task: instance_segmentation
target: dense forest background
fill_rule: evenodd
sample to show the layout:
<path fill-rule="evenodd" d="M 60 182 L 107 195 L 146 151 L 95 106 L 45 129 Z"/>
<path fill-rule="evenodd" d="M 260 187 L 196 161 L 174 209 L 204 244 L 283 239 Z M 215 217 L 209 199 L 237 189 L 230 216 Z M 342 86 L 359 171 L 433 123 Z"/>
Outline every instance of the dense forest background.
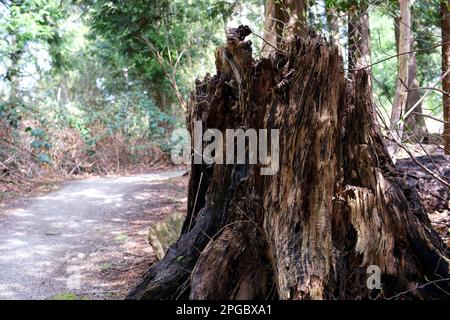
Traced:
<path fill-rule="evenodd" d="M 206 73 L 215 74 L 214 49 L 222 44 L 226 27 L 249 24 L 254 33 L 251 37 L 255 59 L 263 55 L 263 37 L 267 30 L 265 26 L 265 1 L 213 0 L 190 1 L 178 0 L 129 1 L 1 0 L 0 8 L 0 191 L 5 191 L 44 176 L 53 175 L 74 175 L 82 173 L 108 173 L 123 169 L 150 166 L 167 161 L 171 145 L 170 134 L 173 129 L 184 126 L 184 110 L 196 78 L 202 78 Z M 398 80 L 398 38 L 400 9 L 397 1 L 363 1 L 364 12 L 354 10 L 361 4 L 357 1 L 327 1 L 309 1 L 307 17 L 309 25 L 339 46 L 346 66 L 350 66 L 348 54 L 352 12 L 359 17 L 367 16 L 370 27 L 370 43 L 371 69 L 373 96 L 379 115 L 380 125 L 386 129 L 389 125 Z M 441 82 L 441 5 L 439 0 L 425 1 L 412 1 L 411 14 L 412 50 L 416 51 L 416 91 L 419 95 L 426 132 L 442 149 L 443 96 Z M 424 134 L 419 134 L 421 142 Z"/>

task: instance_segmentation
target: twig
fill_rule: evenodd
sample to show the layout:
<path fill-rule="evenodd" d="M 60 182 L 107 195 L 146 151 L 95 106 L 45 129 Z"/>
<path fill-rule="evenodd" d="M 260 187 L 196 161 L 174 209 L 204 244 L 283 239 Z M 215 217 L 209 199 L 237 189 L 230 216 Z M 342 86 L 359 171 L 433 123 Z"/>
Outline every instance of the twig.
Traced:
<path fill-rule="evenodd" d="M 8 167 L 0 161 L 0 166 L 5 169 L 8 169 Z"/>
<path fill-rule="evenodd" d="M 191 214 L 188 230 L 188 232 L 190 231 L 192 222 L 193 221 L 193 217 L 194 215 L 197 202 L 199 192 L 202 182 L 203 177 L 203 173 L 202 171 L 200 176 L 199 183 L 197 190 L 196 195 L 194 202 L 194 203 Z"/>
<path fill-rule="evenodd" d="M 268 45 L 279 52 L 284 53 L 285 53 L 285 52 L 277 48 L 265 40 L 264 38 L 257 34 L 253 32 L 252 33 L 252 34 L 259 38 Z"/>
<path fill-rule="evenodd" d="M 444 95 L 449 96 L 450 96 L 450 93 L 446 92 L 443 90 L 439 88 L 431 87 L 420 87 L 416 88 L 412 88 L 407 90 L 408 92 L 412 91 L 423 90 L 432 90 L 437 91 Z"/>
<path fill-rule="evenodd" d="M 431 284 L 434 284 L 445 281 L 450 281 L 450 278 L 442 278 L 444 279 L 440 279 L 428 282 L 421 285 L 416 285 L 416 287 L 403 292 L 401 292 L 398 294 L 388 298 L 385 299 L 390 300 L 391 300 L 396 298 L 400 296 L 408 293 L 418 289 L 421 289 Z"/>
<path fill-rule="evenodd" d="M 393 55 L 391 55 L 385 58 L 371 64 L 352 69 L 345 69 L 348 71 L 357 71 L 365 69 L 370 68 L 373 66 L 381 63 L 391 59 L 396 58 L 399 56 L 413 53 L 415 52 L 428 51 L 432 50 L 447 44 L 450 44 L 450 42 L 444 42 L 430 47 L 421 49 L 417 49 Z"/>
<path fill-rule="evenodd" d="M 412 112 L 412 114 L 420 116 L 429 118 L 442 123 L 446 124 L 450 123 L 449 121 L 445 121 L 437 118 L 430 115 L 425 114 L 417 112 Z"/>
<path fill-rule="evenodd" d="M 176 80 L 174 76 L 176 72 L 176 71 L 175 67 L 173 73 L 171 74 L 166 68 L 164 63 L 164 59 L 160 52 L 157 50 L 153 43 L 149 40 L 143 35 L 139 36 L 145 43 L 148 47 L 151 52 L 156 56 L 156 58 L 162 69 L 164 74 L 168 80 L 175 92 L 175 94 L 183 110 L 186 111 L 187 109 L 187 104 L 180 91 L 177 84 Z M 177 63 L 178 65 L 178 60 Z"/>
<path fill-rule="evenodd" d="M 440 81 L 444 78 L 450 73 L 450 69 L 448 69 L 432 86 L 431 88 L 427 90 L 415 104 L 406 112 L 402 118 L 405 119 L 407 118 L 409 114 L 411 114 L 414 110 L 424 99 L 432 90 L 432 88 L 436 87 Z M 401 120 L 400 119 L 397 123 L 397 125 L 399 124 Z"/>
<path fill-rule="evenodd" d="M 413 161 L 425 171 L 431 175 L 435 178 L 440 182 L 446 186 L 450 188 L 450 184 L 432 171 L 419 162 L 409 150 L 401 143 L 392 139 L 389 139 L 389 140 L 394 142 L 404 150 L 410 156 Z"/>

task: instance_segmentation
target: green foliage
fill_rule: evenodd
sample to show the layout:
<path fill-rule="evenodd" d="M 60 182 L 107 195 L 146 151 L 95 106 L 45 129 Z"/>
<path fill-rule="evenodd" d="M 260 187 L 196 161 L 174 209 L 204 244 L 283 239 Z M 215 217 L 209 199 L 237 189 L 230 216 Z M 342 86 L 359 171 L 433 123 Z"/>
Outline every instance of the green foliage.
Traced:
<path fill-rule="evenodd" d="M 49 164 L 51 163 L 50 156 L 46 153 L 40 153 L 38 156 L 38 158 L 39 162 Z"/>
<path fill-rule="evenodd" d="M 17 128 L 21 119 L 22 118 L 18 109 L 11 106 L 11 104 L 5 103 L 1 103 L 0 101 L 0 119 L 1 119 L 5 120 L 7 124 L 13 128 Z"/>
<path fill-rule="evenodd" d="M 106 271 L 112 268 L 114 266 L 110 263 L 105 263 L 100 266 L 100 271 Z"/>
<path fill-rule="evenodd" d="M 112 64 L 119 65 L 125 60 L 127 69 L 131 78 L 140 79 L 152 91 L 162 91 L 173 102 L 175 98 L 165 76 L 164 69 L 171 73 L 176 72 L 176 78 L 181 90 L 186 97 L 191 88 L 192 74 L 198 75 L 202 72 L 206 72 L 205 65 L 211 69 L 213 65 L 211 57 L 205 62 L 205 49 L 209 48 L 212 55 L 212 48 L 221 42 L 221 37 L 216 36 L 223 30 L 223 20 L 232 13 L 232 3 L 225 1 L 201 0 L 203 1 L 159 0 L 150 2 L 146 1 L 135 1 L 129 2 L 100 0 L 102 1 L 86 1 L 89 11 L 89 21 L 93 32 L 91 36 L 102 42 L 103 54 L 104 58 Z M 161 53 L 164 60 L 163 67 L 157 60 L 154 54 L 143 40 L 144 37 L 153 44 L 156 50 Z"/>
<path fill-rule="evenodd" d="M 328 8 L 335 8 L 343 12 L 346 12 L 350 10 L 354 7 L 358 7 L 362 5 L 362 4 L 367 5 L 368 1 L 366 0 L 325 0 L 325 3 Z M 312 1 L 314 4 L 320 1 Z M 389 0 L 388 1 L 383 1 L 386 3 L 390 2 L 389 1 Z"/>
<path fill-rule="evenodd" d="M 412 14 L 412 34 L 414 38 L 414 45 L 413 49 L 420 49 L 416 54 L 417 62 L 417 75 L 420 87 L 428 87 L 438 79 L 441 74 L 441 62 L 440 47 L 430 50 L 428 49 L 441 42 L 439 26 L 440 23 L 439 0 L 433 0 L 429 1 L 415 1 L 411 8 Z M 396 49 L 394 25 L 394 17 L 399 16 L 399 5 L 397 1 L 387 1 L 380 4 L 370 11 L 370 18 L 372 53 L 372 61 L 378 61 L 388 56 L 395 56 L 397 52 Z M 378 105 L 389 112 L 395 94 L 397 69 L 397 59 L 394 58 L 373 66 L 372 71 L 373 76 L 377 80 L 374 84 L 375 93 L 374 98 Z M 425 112 L 430 111 L 435 115 L 442 114 L 442 96 L 433 91 L 424 101 L 423 107 Z"/>
<path fill-rule="evenodd" d="M 128 1 L 108 0 L 27 0 L 19 1 L 7 0 L 0 3 L 0 130 L 6 129 L 13 131 L 13 137 L 26 136 L 26 148 L 32 151 L 39 163 L 50 164 L 55 161 L 54 151 L 64 149 L 64 133 L 74 133 L 82 143 L 83 152 L 94 157 L 102 142 L 117 136 L 134 157 L 148 147 L 147 142 L 158 145 L 163 151 L 169 151 L 174 142 L 168 139 L 172 130 L 183 125 L 184 118 L 169 78 L 175 81 L 184 99 L 188 98 L 195 78 L 204 76 L 207 72 L 214 73 L 214 49 L 223 42 L 223 30 L 226 26 L 248 23 L 257 34 L 264 35 L 264 0 L 239 1 L 231 0 L 132 0 Z M 396 54 L 393 17 L 398 16 L 398 0 L 370 1 L 369 10 L 371 33 L 372 61 L 375 62 Z M 440 42 L 440 0 L 414 1 L 413 13 L 415 49 L 424 49 Z M 395 93 L 397 66 L 397 60 L 393 58 L 372 66 L 375 102 L 388 113 Z M 325 7 L 332 10 L 341 19 L 341 44 L 346 45 L 346 14 L 363 3 L 363 0 L 315 0 L 308 3 L 317 6 L 309 17 L 311 25 L 321 30 L 326 30 Z M 417 52 L 418 76 L 421 87 L 427 87 L 438 79 L 441 73 L 440 48 Z M 437 115 L 442 113 L 441 94 L 434 92 L 427 97 L 424 106 Z M 253 37 L 255 54 L 262 43 L 260 39 Z"/>
<path fill-rule="evenodd" d="M 396 46 L 394 34 L 394 23 L 392 19 L 381 10 L 373 10 L 369 14 L 371 31 L 371 49 L 372 47 L 371 57 L 372 61 L 380 61 L 387 56 L 395 56 L 396 52 Z M 384 109 L 385 115 L 390 113 L 392 103 L 395 93 L 397 81 L 396 75 L 397 73 L 397 59 L 389 59 L 373 66 L 372 68 L 374 97 L 376 104 L 383 109 Z"/>
<path fill-rule="evenodd" d="M 159 82 L 155 79 L 143 79 L 142 75 L 129 76 L 126 71 L 130 62 L 127 56 L 115 49 L 113 44 L 105 41 L 100 34 L 89 32 L 86 17 L 82 16 L 82 8 L 78 6 L 65 6 L 67 2 L 41 1 L 25 1 L 21 7 L 13 2 L 4 7 L 0 2 L 0 13 L 4 19 L 0 22 L 0 89 L 0 131 L 4 126 L 13 129 L 11 138 L 34 154 L 33 160 L 38 164 L 49 165 L 56 163 L 69 163 L 68 171 L 74 169 L 66 159 L 74 154 L 57 155 L 70 147 L 64 140 L 67 135 L 78 135 L 84 143 L 76 152 L 95 157 L 98 143 L 114 137 L 126 146 L 130 157 L 138 162 L 138 154 L 145 155 L 148 146 L 161 144 L 166 149 L 166 141 L 172 127 L 179 124 L 170 114 L 171 105 L 157 105 L 154 100 L 155 88 L 148 83 Z M 76 138 L 72 137 L 67 142 L 71 143 L 76 142 Z M 169 85 L 161 91 L 170 92 Z"/>
<path fill-rule="evenodd" d="M 79 296 L 74 293 L 70 292 L 61 292 L 63 293 L 59 293 L 50 298 L 50 300 L 87 300 L 87 297 L 83 296 Z"/>
<path fill-rule="evenodd" d="M 413 27 L 415 46 L 418 49 L 427 49 L 441 42 L 440 21 L 440 0 L 431 0 L 426 2 L 417 0 L 412 8 L 413 22 Z M 421 87 L 427 87 L 431 83 L 437 80 L 441 72 L 441 48 L 438 47 L 432 50 L 421 51 L 417 52 L 418 76 Z"/>
<path fill-rule="evenodd" d="M 119 235 L 114 238 L 115 241 L 120 242 L 124 242 L 128 240 L 128 236 L 123 234 L 121 235 Z"/>
<path fill-rule="evenodd" d="M 34 138 L 30 145 L 34 150 L 38 152 L 37 159 L 40 163 L 50 164 L 51 162 L 50 156 L 47 152 L 52 148 L 52 144 L 48 142 L 49 139 L 42 128 L 34 128 L 28 127 L 24 130 L 27 132 Z"/>

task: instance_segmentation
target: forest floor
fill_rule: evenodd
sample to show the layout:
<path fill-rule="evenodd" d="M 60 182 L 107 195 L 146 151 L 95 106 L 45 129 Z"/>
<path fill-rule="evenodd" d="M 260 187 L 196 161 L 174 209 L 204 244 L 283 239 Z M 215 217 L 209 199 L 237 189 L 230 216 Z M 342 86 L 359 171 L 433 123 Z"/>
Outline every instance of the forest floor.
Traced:
<path fill-rule="evenodd" d="M 149 265 L 155 261 L 155 256 L 147 241 L 147 230 L 149 225 L 162 219 L 171 213 L 185 213 L 186 201 L 187 177 L 183 176 L 184 170 L 173 170 L 128 176 L 93 178 L 83 180 L 66 182 L 56 191 L 43 195 L 17 199 L 0 209 L 0 299 L 121 299 L 135 285 Z"/>
<path fill-rule="evenodd" d="M 42 188 L 31 188 L 25 195 L 9 196 L 0 205 L 0 299 L 122 299 L 140 279 L 149 266 L 157 260 L 147 240 L 147 231 L 150 224 L 160 221 L 172 213 L 185 213 L 188 177 L 182 175 L 186 170 L 163 167 L 150 171 L 153 173 L 122 172 L 106 177 L 82 177 L 78 180 L 67 181 L 49 180 L 41 183 Z M 408 184 L 415 185 L 420 181 L 419 186 L 424 193 L 422 199 L 430 214 L 430 219 L 446 245 L 450 248 L 450 214 L 446 188 L 438 184 L 411 160 L 399 161 L 398 167 L 408 178 Z M 438 166 L 439 171 L 447 172 L 448 159 L 435 156 L 432 162 L 425 158 L 417 158 L 432 169 Z M 439 198 L 427 196 L 432 192 L 438 194 Z"/>

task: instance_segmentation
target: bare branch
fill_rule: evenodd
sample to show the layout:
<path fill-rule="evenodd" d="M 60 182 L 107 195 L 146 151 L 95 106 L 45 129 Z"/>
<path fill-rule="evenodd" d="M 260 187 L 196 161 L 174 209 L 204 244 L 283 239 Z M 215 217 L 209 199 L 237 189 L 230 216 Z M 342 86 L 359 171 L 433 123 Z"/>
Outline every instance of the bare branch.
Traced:
<path fill-rule="evenodd" d="M 425 114 L 417 112 L 412 112 L 412 114 L 424 117 L 426 117 L 431 119 L 445 124 L 446 123 L 450 123 L 450 122 L 439 119 L 430 115 Z"/>
<path fill-rule="evenodd" d="M 164 74 L 169 81 L 169 82 L 174 90 L 174 92 L 183 110 L 187 111 L 187 103 L 183 97 L 179 89 L 176 81 L 175 72 L 175 68 L 173 73 L 172 73 L 167 70 L 164 59 L 160 52 L 158 51 L 154 45 L 148 38 L 143 35 L 139 36 L 145 43 L 148 47 L 149 49 L 156 58 L 161 67 L 162 67 Z M 177 62 L 178 64 L 178 59 Z"/>
<path fill-rule="evenodd" d="M 401 143 L 393 139 L 389 139 L 389 140 L 394 142 L 407 153 L 416 164 L 422 168 L 422 169 L 435 178 L 440 182 L 446 186 L 450 188 L 450 183 L 446 181 L 441 177 L 431 170 L 429 169 L 418 161 L 412 153 Z"/>
<path fill-rule="evenodd" d="M 406 55 L 416 52 L 430 51 L 446 44 L 450 44 L 450 42 L 443 42 L 427 48 L 417 49 L 393 55 L 391 55 L 378 61 L 371 64 L 352 69 L 346 69 L 344 70 L 352 71 L 356 71 L 366 69 L 391 59 L 396 58 L 399 56 Z"/>
<path fill-rule="evenodd" d="M 402 119 L 406 119 L 407 118 L 409 114 L 411 114 L 414 110 L 424 99 L 432 90 L 433 89 L 428 89 L 422 96 L 405 114 Z M 450 72 L 450 69 L 448 69 L 434 84 L 432 87 L 433 88 L 437 86 L 441 80 L 447 76 Z"/>
<path fill-rule="evenodd" d="M 409 91 L 424 90 L 432 90 L 437 91 L 443 94 L 443 95 L 450 96 L 450 93 L 447 92 L 439 88 L 433 87 L 420 87 L 418 88 L 414 88 L 408 89 L 408 93 Z"/>

